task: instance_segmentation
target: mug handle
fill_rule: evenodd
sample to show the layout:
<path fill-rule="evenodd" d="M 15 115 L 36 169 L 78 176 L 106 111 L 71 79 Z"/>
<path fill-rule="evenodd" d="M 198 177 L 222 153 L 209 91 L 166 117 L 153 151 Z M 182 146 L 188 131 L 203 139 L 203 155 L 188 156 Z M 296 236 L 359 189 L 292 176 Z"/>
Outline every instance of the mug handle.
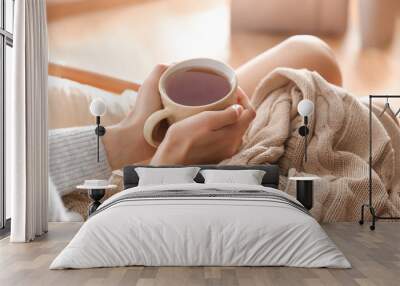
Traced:
<path fill-rule="evenodd" d="M 153 136 L 153 132 L 156 126 L 163 120 L 168 118 L 171 114 L 171 113 L 169 109 L 163 109 L 155 112 L 149 116 L 145 122 L 143 130 L 145 140 L 152 146 L 157 148 L 160 144 L 160 142 L 158 142 L 154 141 Z"/>

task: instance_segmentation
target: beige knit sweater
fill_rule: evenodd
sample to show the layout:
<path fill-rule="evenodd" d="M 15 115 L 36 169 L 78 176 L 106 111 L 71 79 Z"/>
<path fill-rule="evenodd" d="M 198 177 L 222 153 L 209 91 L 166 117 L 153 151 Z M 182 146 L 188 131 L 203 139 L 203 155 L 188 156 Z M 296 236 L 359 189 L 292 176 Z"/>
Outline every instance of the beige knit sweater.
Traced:
<path fill-rule="evenodd" d="M 318 220 L 327 222 L 340 221 L 359 221 L 361 204 L 368 202 L 368 160 L 369 156 L 368 123 L 368 107 L 343 89 L 328 83 L 319 74 L 305 70 L 278 68 L 260 82 L 252 98 L 252 102 L 257 111 L 257 115 L 244 137 L 240 152 L 230 159 L 223 161 L 222 164 L 253 164 L 276 163 L 280 166 L 282 174 L 281 188 L 293 195 L 295 194 L 295 183 L 287 180 L 287 176 L 306 174 L 315 174 L 323 179 L 317 182 L 314 190 L 314 207 L 311 212 Z M 373 202 L 379 214 L 400 215 L 400 130 L 396 120 L 387 113 L 381 117 L 373 116 Z M 310 119 L 310 129 L 307 164 L 303 161 L 304 149 L 304 139 L 297 133 L 303 119 L 297 114 L 297 105 L 302 98 L 313 100 L 316 109 Z M 376 115 L 380 113 L 377 106 L 373 109 Z"/>

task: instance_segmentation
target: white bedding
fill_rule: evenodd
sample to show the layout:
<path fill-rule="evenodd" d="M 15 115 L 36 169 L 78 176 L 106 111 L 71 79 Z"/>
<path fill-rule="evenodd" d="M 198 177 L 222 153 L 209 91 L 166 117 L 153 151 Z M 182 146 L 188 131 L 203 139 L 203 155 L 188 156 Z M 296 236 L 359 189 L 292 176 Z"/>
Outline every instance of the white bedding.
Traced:
<path fill-rule="evenodd" d="M 289 199 L 296 202 L 294 198 L 278 190 L 253 185 L 211 184 L 193 184 L 138 187 L 126 190 L 111 197 L 100 206 L 100 211 L 87 221 L 68 245 L 51 264 L 50 269 L 75 268 L 108 267 L 134 265 L 157 266 L 186 266 L 203 265 L 226 266 L 280 266 L 350 268 L 350 264 L 316 221 L 309 215 L 295 207 L 277 200 L 265 200 L 261 198 L 231 197 L 189 197 L 153 198 L 116 201 L 130 195 L 139 195 L 135 192 L 181 190 L 205 192 L 211 188 L 221 191 L 260 190 Z"/>

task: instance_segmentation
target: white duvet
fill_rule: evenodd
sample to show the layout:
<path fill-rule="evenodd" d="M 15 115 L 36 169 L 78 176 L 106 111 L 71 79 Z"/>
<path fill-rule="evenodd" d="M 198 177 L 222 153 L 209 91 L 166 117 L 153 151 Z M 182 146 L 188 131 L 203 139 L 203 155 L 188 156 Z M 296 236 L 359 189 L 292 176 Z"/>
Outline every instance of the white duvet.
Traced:
<path fill-rule="evenodd" d="M 108 267 L 135 265 L 156 266 L 281 266 L 350 268 L 350 264 L 341 252 L 330 239 L 321 227 L 311 216 L 292 206 L 278 201 L 254 198 L 210 197 L 155 198 L 123 201 L 113 204 L 117 199 L 135 192 L 179 190 L 203 191 L 207 189 L 214 188 L 220 191 L 261 190 L 297 201 L 292 197 L 278 190 L 261 186 L 220 184 L 194 184 L 136 187 L 114 195 L 102 204 L 103 210 L 91 217 L 81 228 L 73 239 L 51 264 L 50 269 Z"/>

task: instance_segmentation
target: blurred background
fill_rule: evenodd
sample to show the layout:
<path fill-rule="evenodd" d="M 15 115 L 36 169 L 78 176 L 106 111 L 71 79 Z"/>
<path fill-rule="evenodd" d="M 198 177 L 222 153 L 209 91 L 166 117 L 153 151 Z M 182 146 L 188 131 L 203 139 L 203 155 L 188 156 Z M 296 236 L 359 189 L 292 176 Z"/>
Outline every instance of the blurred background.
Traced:
<path fill-rule="evenodd" d="M 223 60 L 236 67 L 291 35 L 298 34 L 317 34 L 333 48 L 340 63 L 344 79 L 344 87 L 356 95 L 367 95 L 371 93 L 400 93 L 400 33 L 397 13 L 400 3 L 396 0 L 243 0 L 52 0 L 47 0 L 50 58 L 51 62 L 96 72 L 130 81 L 141 82 L 156 63 L 169 63 L 192 57 L 206 56 Z"/>

